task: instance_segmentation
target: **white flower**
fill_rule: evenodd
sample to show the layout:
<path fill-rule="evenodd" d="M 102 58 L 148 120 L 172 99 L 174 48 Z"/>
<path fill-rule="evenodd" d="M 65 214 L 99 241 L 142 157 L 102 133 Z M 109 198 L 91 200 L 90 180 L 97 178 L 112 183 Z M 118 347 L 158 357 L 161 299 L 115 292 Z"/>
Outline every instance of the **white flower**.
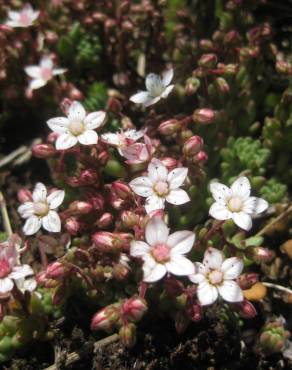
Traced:
<path fill-rule="evenodd" d="M 29 265 L 17 265 L 19 258 L 19 254 L 17 250 L 13 244 L 9 241 L 0 244 L 0 295 L 4 295 L 10 292 L 13 288 L 14 284 L 14 280 L 17 280 L 33 274 L 33 271 Z"/>
<path fill-rule="evenodd" d="M 106 133 L 100 136 L 105 143 L 117 147 L 118 150 L 120 155 L 124 155 L 123 154 L 122 150 L 126 148 L 130 145 L 134 143 L 144 136 L 145 130 L 140 130 L 138 131 L 134 129 L 131 129 L 123 132 L 113 133 Z"/>
<path fill-rule="evenodd" d="M 215 201 L 210 208 L 209 213 L 211 216 L 218 220 L 224 220 L 231 219 L 241 228 L 247 231 L 251 229 L 252 225 L 252 215 L 263 212 L 268 208 L 268 204 L 264 199 L 250 196 L 250 191 L 251 187 L 249 181 L 246 177 L 239 177 L 229 188 L 223 184 L 215 182 L 210 184 L 210 190 Z"/>
<path fill-rule="evenodd" d="M 151 73 L 147 75 L 145 83 L 147 91 L 142 91 L 137 93 L 130 97 L 130 101 L 138 104 L 142 104 L 147 107 L 158 102 L 161 98 L 165 99 L 167 97 L 174 87 L 174 85 L 169 85 L 173 78 L 173 69 L 171 69 L 166 71 L 162 74 L 162 78 L 158 75 Z"/>
<path fill-rule="evenodd" d="M 243 299 L 243 294 L 238 284 L 234 281 L 241 273 L 243 269 L 243 263 L 240 258 L 234 257 L 229 258 L 223 261 L 223 255 L 221 251 L 211 247 L 206 250 L 204 257 L 203 263 L 195 262 L 195 274 L 189 276 L 189 279 L 194 283 L 198 284 L 197 293 L 198 298 L 201 305 L 208 305 L 214 303 L 217 299 L 219 294 L 226 302 L 241 302 Z"/>
<path fill-rule="evenodd" d="M 8 11 L 8 18 L 10 18 L 6 21 L 6 25 L 7 25 L 14 28 L 19 27 L 28 27 L 32 25 L 34 21 L 38 18 L 40 12 L 38 11 L 34 11 L 31 5 L 30 4 L 26 4 L 20 11 Z"/>
<path fill-rule="evenodd" d="M 54 68 L 54 65 L 52 59 L 48 57 L 43 57 L 41 60 L 39 65 L 34 65 L 25 67 L 24 69 L 27 75 L 32 78 L 32 79 L 29 84 L 29 89 L 34 90 L 40 88 L 46 85 L 48 81 L 52 79 L 55 75 L 63 74 L 67 70 L 63 68 Z"/>
<path fill-rule="evenodd" d="M 90 145 L 97 144 L 98 140 L 98 136 L 94 129 L 99 128 L 103 123 L 105 119 L 106 113 L 102 111 L 98 111 L 90 113 L 87 116 L 83 106 L 79 102 L 75 101 L 69 106 L 68 117 L 58 117 L 47 120 L 47 123 L 51 130 L 59 134 L 60 134 L 56 141 L 56 150 L 64 150 L 72 147 L 78 143 L 85 145 Z"/>
<path fill-rule="evenodd" d="M 60 232 L 61 228 L 61 222 L 59 216 L 55 210 L 56 208 L 60 206 L 63 201 L 65 193 L 63 190 L 56 190 L 50 193 L 47 197 L 47 190 L 45 186 L 41 183 L 37 183 L 33 192 L 32 197 L 34 202 L 26 202 L 19 206 L 18 211 L 23 219 L 27 219 L 25 223 L 23 228 L 23 232 L 27 235 L 34 235 L 43 225 L 43 228 L 50 232 Z"/>
<path fill-rule="evenodd" d="M 147 214 L 154 210 L 160 209 L 164 209 L 164 203 L 166 201 L 172 204 L 179 205 L 183 204 L 189 201 L 190 199 L 186 191 L 179 188 L 183 183 L 187 176 L 188 169 L 184 167 L 174 169 L 169 172 L 159 159 L 153 158 L 148 167 L 148 177 L 144 176 L 132 180 L 129 184 L 135 193 L 143 197 L 147 197 L 145 207 Z"/>
<path fill-rule="evenodd" d="M 184 256 L 187 253 L 191 250 L 195 240 L 195 233 L 188 231 L 178 231 L 170 235 L 169 234 L 169 230 L 165 223 L 158 217 L 153 217 L 146 226 L 145 233 L 146 242 L 140 241 L 131 241 L 130 254 L 133 257 L 140 257 L 143 261 L 143 270 L 144 274 L 143 281 L 148 282 L 154 282 L 160 280 L 166 273 L 170 273 L 179 276 L 189 275 L 195 272 L 193 263 Z"/>

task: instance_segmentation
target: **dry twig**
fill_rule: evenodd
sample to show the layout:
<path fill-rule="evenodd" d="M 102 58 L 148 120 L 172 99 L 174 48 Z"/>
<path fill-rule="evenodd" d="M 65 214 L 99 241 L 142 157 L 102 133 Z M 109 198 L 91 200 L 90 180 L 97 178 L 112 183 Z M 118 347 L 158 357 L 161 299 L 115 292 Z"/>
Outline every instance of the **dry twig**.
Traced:
<path fill-rule="evenodd" d="M 276 224 L 284 219 L 289 216 L 292 212 L 292 205 L 291 203 L 289 207 L 278 216 L 270 222 L 257 233 L 256 236 L 261 236 L 267 234 Z"/>
<path fill-rule="evenodd" d="M 0 190 L 0 207 L 3 223 L 4 230 L 8 235 L 9 236 L 13 234 L 10 221 L 6 205 L 5 199 L 2 192 Z"/>

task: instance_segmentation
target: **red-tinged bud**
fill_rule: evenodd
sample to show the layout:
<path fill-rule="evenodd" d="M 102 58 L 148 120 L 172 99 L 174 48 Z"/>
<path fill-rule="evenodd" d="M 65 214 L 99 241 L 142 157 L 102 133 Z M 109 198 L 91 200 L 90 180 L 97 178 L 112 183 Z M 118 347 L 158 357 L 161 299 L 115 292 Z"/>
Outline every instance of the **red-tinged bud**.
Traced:
<path fill-rule="evenodd" d="M 164 287 L 166 291 L 170 296 L 174 296 L 175 297 L 181 295 L 184 291 L 184 285 L 174 277 L 166 277 L 163 282 L 164 283 Z"/>
<path fill-rule="evenodd" d="M 98 175 L 97 174 L 94 170 L 90 169 L 86 169 L 81 172 L 79 178 L 80 185 L 84 186 L 87 185 L 92 185 L 96 183 L 98 179 Z"/>
<path fill-rule="evenodd" d="M 224 44 L 227 45 L 233 45 L 239 42 L 240 40 L 240 36 L 238 32 L 234 30 L 230 31 L 224 36 Z"/>
<path fill-rule="evenodd" d="M 60 106 L 61 111 L 67 116 L 69 111 L 70 106 L 72 105 L 73 101 L 67 98 L 64 98 L 61 103 Z"/>
<path fill-rule="evenodd" d="M 14 28 L 9 26 L 5 24 L 0 24 L 0 31 L 2 31 L 8 34 L 11 33 L 15 32 L 14 31 Z"/>
<path fill-rule="evenodd" d="M 215 79 L 215 84 L 220 92 L 224 94 L 229 93 L 230 91 L 230 87 L 228 83 L 224 78 L 219 77 Z"/>
<path fill-rule="evenodd" d="M 83 201 L 73 201 L 69 206 L 68 211 L 73 214 L 86 214 L 90 213 L 93 209 L 93 207 L 91 203 Z"/>
<path fill-rule="evenodd" d="M 203 315 L 202 308 L 202 306 L 197 303 L 193 303 L 188 307 L 187 312 L 190 320 L 194 322 L 197 322 L 201 320 Z"/>
<path fill-rule="evenodd" d="M 117 25 L 116 21 L 113 19 L 109 19 L 108 17 L 104 23 L 105 28 L 106 32 L 108 32 L 116 27 Z"/>
<path fill-rule="evenodd" d="M 117 113 L 121 112 L 122 108 L 122 104 L 121 103 L 117 98 L 111 97 L 108 99 L 107 106 L 107 110 L 110 112 Z"/>
<path fill-rule="evenodd" d="M 109 155 L 108 151 L 104 150 L 105 151 L 100 152 L 98 156 L 99 163 L 102 165 L 106 165 L 106 163 L 107 163 L 109 159 Z"/>
<path fill-rule="evenodd" d="M 48 280 L 46 275 L 46 271 L 42 271 L 37 274 L 36 275 L 36 280 L 38 284 L 43 285 L 44 285 L 47 281 Z"/>
<path fill-rule="evenodd" d="M 115 279 L 119 281 L 122 281 L 126 279 L 129 275 L 130 269 L 125 265 L 121 263 L 118 263 L 114 265 L 112 269 L 112 274 Z"/>
<path fill-rule="evenodd" d="M 27 189 L 23 188 L 19 190 L 17 194 L 18 201 L 21 203 L 30 202 L 32 201 L 32 193 Z"/>
<path fill-rule="evenodd" d="M 200 108 L 202 109 L 198 109 L 193 112 L 193 120 L 195 123 L 202 124 L 211 124 L 215 122 L 216 117 L 216 113 L 214 110 L 207 108 Z"/>
<path fill-rule="evenodd" d="M 55 148 L 52 145 L 48 144 L 35 144 L 32 148 L 31 150 L 33 155 L 38 158 L 48 158 L 53 156 L 56 152 Z"/>
<path fill-rule="evenodd" d="M 135 324 L 131 323 L 126 323 L 128 324 L 125 324 L 120 328 L 119 333 L 120 339 L 122 343 L 125 347 L 130 348 L 134 346 L 136 342 L 136 328 Z"/>
<path fill-rule="evenodd" d="M 68 177 L 65 179 L 66 183 L 72 187 L 78 187 L 80 186 L 80 182 L 78 178 L 74 176 L 70 177 Z"/>
<path fill-rule="evenodd" d="M 278 73 L 285 74 L 291 76 L 292 74 L 292 64 L 289 62 L 281 60 L 278 60 L 276 63 L 276 69 Z"/>
<path fill-rule="evenodd" d="M 65 229 L 67 230 L 69 234 L 73 236 L 77 235 L 80 230 L 81 225 L 80 224 L 78 220 L 74 217 L 67 218 L 64 224 Z"/>
<path fill-rule="evenodd" d="M 191 77 L 186 80 L 185 90 L 186 94 L 186 95 L 190 95 L 195 94 L 198 90 L 201 84 L 199 79 L 195 77 Z"/>
<path fill-rule="evenodd" d="M 199 67 L 207 69 L 210 69 L 215 67 L 217 63 L 217 57 L 215 54 L 211 53 L 209 54 L 205 54 L 201 56 L 198 62 Z"/>
<path fill-rule="evenodd" d="M 147 304 L 145 300 L 139 297 L 132 297 L 132 298 L 125 300 L 121 308 L 121 310 L 123 317 L 127 320 L 133 321 L 136 322 L 140 321 L 142 317 L 145 313 L 147 310 Z"/>
<path fill-rule="evenodd" d="M 262 247 L 249 247 L 246 252 L 248 257 L 258 262 L 267 262 L 271 261 L 274 257 L 274 252 L 266 248 Z"/>
<path fill-rule="evenodd" d="M 97 21 L 101 22 L 105 21 L 106 17 L 107 16 L 103 13 L 97 12 L 95 12 L 92 14 L 92 18 Z"/>
<path fill-rule="evenodd" d="M 79 101 L 83 99 L 84 98 L 83 94 L 80 90 L 75 87 L 74 87 L 70 89 L 69 94 L 70 99 Z"/>
<path fill-rule="evenodd" d="M 124 200 L 132 196 L 132 191 L 130 187 L 125 183 L 124 183 L 121 181 L 116 181 L 112 183 L 112 189 L 118 197 Z"/>
<path fill-rule="evenodd" d="M 131 211 L 122 211 L 120 217 L 123 227 L 127 228 L 125 229 L 130 229 L 135 226 L 139 224 L 140 218 L 140 217 L 133 212 Z"/>
<path fill-rule="evenodd" d="M 171 119 L 161 123 L 158 128 L 159 133 L 166 136 L 171 135 L 172 135 L 178 131 L 181 127 L 179 121 L 175 119 Z"/>
<path fill-rule="evenodd" d="M 214 49 L 214 44 L 211 40 L 207 39 L 201 39 L 199 43 L 199 45 L 202 50 L 207 52 L 215 50 Z"/>
<path fill-rule="evenodd" d="M 230 64 L 226 65 L 221 63 L 218 63 L 217 68 L 222 71 L 223 74 L 228 76 L 229 75 L 234 75 L 238 72 L 239 66 L 236 64 Z"/>
<path fill-rule="evenodd" d="M 92 240 L 96 246 L 102 250 L 107 251 L 113 250 L 115 246 L 118 247 L 117 239 L 117 235 L 113 233 L 104 231 L 93 233 Z M 121 246 L 119 243 L 119 247 Z"/>
<path fill-rule="evenodd" d="M 237 304 L 238 310 L 241 316 L 248 319 L 248 318 L 252 318 L 256 316 L 257 314 L 257 312 L 255 308 L 252 303 L 245 299 L 244 300 L 244 301 Z"/>
<path fill-rule="evenodd" d="M 102 195 L 102 194 L 90 191 L 86 191 L 86 193 L 87 201 L 92 205 L 94 210 L 97 210 L 102 211 L 104 207 L 104 203 L 105 201 L 103 196 Z"/>
<path fill-rule="evenodd" d="M 194 135 L 196 136 L 193 136 L 186 141 L 183 146 L 183 152 L 185 156 L 192 156 L 197 154 L 202 148 L 204 144 L 203 140 L 200 136 Z"/>
<path fill-rule="evenodd" d="M 239 53 L 241 62 L 242 61 L 247 61 L 253 58 L 255 58 L 259 56 L 260 51 L 259 47 L 244 47 L 240 49 L 240 53 Z"/>
<path fill-rule="evenodd" d="M 257 281 L 258 283 L 258 274 L 254 273 L 245 273 L 241 275 L 238 277 L 237 282 L 242 290 L 250 289 Z"/>
<path fill-rule="evenodd" d="M 175 317 L 175 327 L 178 334 L 182 334 L 186 329 L 189 324 L 190 321 L 187 314 L 188 313 L 183 310 L 179 311 L 178 311 Z"/>
<path fill-rule="evenodd" d="M 115 323 L 120 319 L 120 309 L 119 305 L 111 305 L 102 309 L 95 314 L 92 319 L 91 324 L 91 329 L 94 330 L 99 330 L 110 331 Z"/>
<path fill-rule="evenodd" d="M 201 166 L 201 165 L 205 165 L 203 164 L 208 160 L 208 156 L 206 152 L 205 151 L 201 151 L 195 155 L 193 159 L 193 162 Z"/>
<path fill-rule="evenodd" d="M 59 134 L 55 132 L 51 132 L 47 137 L 47 142 L 50 144 L 54 144 L 57 139 L 59 135 Z"/>
<path fill-rule="evenodd" d="M 105 228 L 112 224 L 114 217 L 112 214 L 107 212 L 102 215 L 96 223 L 96 225 L 100 228 Z"/>
<path fill-rule="evenodd" d="M 48 266 L 46 270 L 46 277 L 49 279 L 59 279 L 63 278 L 66 272 L 65 266 L 61 263 L 56 261 L 57 262 L 54 262 L 49 265 Z"/>
<path fill-rule="evenodd" d="M 169 171 L 170 171 L 175 168 L 177 167 L 177 165 L 178 161 L 174 158 L 170 157 L 162 157 L 164 158 L 160 158 L 160 161 L 164 164 L 162 165 L 166 166 Z"/>
<path fill-rule="evenodd" d="M 122 25 L 122 30 L 129 33 L 132 32 L 133 32 L 134 28 L 134 24 L 128 20 L 127 20 L 123 22 Z"/>

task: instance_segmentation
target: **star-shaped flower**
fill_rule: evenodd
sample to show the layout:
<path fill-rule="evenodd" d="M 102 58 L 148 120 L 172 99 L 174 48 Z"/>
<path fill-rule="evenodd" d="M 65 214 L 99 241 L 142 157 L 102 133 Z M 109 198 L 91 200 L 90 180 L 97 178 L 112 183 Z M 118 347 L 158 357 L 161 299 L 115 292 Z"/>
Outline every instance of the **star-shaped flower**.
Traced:
<path fill-rule="evenodd" d="M 167 97 L 174 87 L 174 84 L 170 84 L 173 78 L 173 69 L 169 69 L 162 74 L 162 78 L 158 75 L 151 73 L 147 75 L 145 83 L 147 91 L 142 91 L 137 93 L 130 97 L 130 101 L 135 102 L 133 103 L 141 104 L 147 107 L 156 103 L 161 99 L 166 99 Z"/>
<path fill-rule="evenodd" d="M 252 215 L 254 215 L 263 212 L 268 208 L 268 204 L 264 199 L 250 196 L 250 191 L 251 187 L 249 181 L 246 177 L 239 177 L 229 188 L 225 185 L 220 183 L 214 182 L 210 184 L 210 190 L 215 201 L 210 208 L 209 213 L 211 216 L 218 220 L 224 220 L 231 219 L 241 228 L 247 231 L 251 229 L 252 225 Z"/>
<path fill-rule="evenodd" d="M 129 145 L 133 144 L 141 138 L 142 138 L 145 132 L 143 129 L 138 131 L 134 129 L 130 129 L 130 130 L 118 132 L 116 133 L 106 133 L 101 135 L 101 139 L 106 143 L 115 147 L 118 149 L 120 155 L 123 155 L 123 149 L 127 148 Z"/>
<path fill-rule="evenodd" d="M 51 130 L 59 134 L 60 134 L 56 141 L 56 150 L 65 150 L 70 148 L 78 143 L 85 145 L 90 145 L 97 144 L 98 140 L 98 135 L 94 130 L 100 127 L 104 122 L 106 113 L 102 111 L 92 112 L 87 115 L 83 106 L 79 102 L 75 101 L 69 106 L 68 117 L 58 117 L 47 120 L 47 123 Z"/>
<path fill-rule="evenodd" d="M 191 250 L 195 240 L 195 234 L 190 231 L 178 231 L 170 235 L 169 234 L 169 230 L 165 223 L 158 217 L 153 217 L 146 226 L 145 233 L 146 242 L 142 241 L 131 241 L 130 255 L 133 257 L 140 257 L 143 261 L 143 270 L 144 274 L 143 281 L 150 283 L 159 280 L 169 273 L 179 276 L 189 275 L 195 272 L 193 263 L 184 256 L 187 253 Z"/>
<path fill-rule="evenodd" d="M 206 251 L 204 256 L 203 263 L 195 262 L 195 274 L 189 276 L 189 279 L 194 283 L 198 284 L 197 293 L 198 298 L 201 305 L 209 305 L 215 302 L 219 294 L 226 302 L 239 302 L 243 301 L 243 294 L 238 284 L 234 280 L 238 278 L 243 269 L 243 262 L 240 258 L 232 257 L 224 260 L 222 252 L 214 248 L 209 247 Z"/>
<path fill-rule="evenodd" d="M 154 158 L 148 165 L 148 176 L 139 177 L 131 181 L 129 184 L 133 191 L 140 196 L 147 198 L 145 207 L 147 214 L 158 209 L 164 209 L 166 201 L 172 204 L 179 205 L 183 204 L 189 201 L 190 199 L 186 191 L 180 188 L 187 176 L 188 169 L 184 167 L 176 168 L 168 172 L 167 168 L 163 164 L 159 159 Z"/>
<path fill-rule="evenodd" d="M 6 21 L 6 25 L 7 25 L 14 28 L 21 27 L 25 28 L 30 26 L 34 24 L 33 23 L 38 17 L 40 12 L 38 11 L 34 11 L 31 5 L 30 4 L 26 4 L 20 11 L 8 11 L 8 20 Z"/>
<path fill-rule="evenodd" d="M 25 223 L 23 228 L 23 232 L 27 235 L 32 235 L 36 233 L 43 226 L 47 231 L 52 232 L 60 232 L 61 228 L 61 222 L 58 213 L 54 210 L 60 206 L 63 201 L 65 193 L 63 190 L 55 190 L 50 193 L 50 195 L 47 195 L 47 190 L 44 184 L 40 183 L 37 183 L 34 190 L 32 194 L 33 202 L 26 202 L 19 206 L 18 211 L 23 219 L 27 219 Z"/>

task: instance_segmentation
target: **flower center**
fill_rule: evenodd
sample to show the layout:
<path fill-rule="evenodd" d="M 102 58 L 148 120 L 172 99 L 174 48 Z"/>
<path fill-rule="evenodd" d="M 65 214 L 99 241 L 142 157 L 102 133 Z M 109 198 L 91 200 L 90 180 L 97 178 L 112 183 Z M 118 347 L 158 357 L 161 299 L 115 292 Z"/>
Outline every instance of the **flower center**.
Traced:
<path fill-rule="evenodd" d="M 37 216 L 41 216 L 43 217 L 47 215 L 49 211 L 49 207 L 47 203 L 45 202 L 37 202 L 35 203 L 34 204 L 34 211 Z"/>
<path fill-rule="evenodd" d="M 158 181 L 154 186 L 153 189 L 157 194 L 157 195 L 162 197 L 167 195 L 169 192 L 169 187 L 167 182 L 162 181 Z"/>
<path fill-rule="evenodd" d="M 159 263 L 164 263 L 170 260 L 170 249 L 167 245 L 163 244 L 157 244 L 159 245 L 155 246 L 151 253 L 154 259 Z"/>
<path fill-rule="evenodd" d="M 20 23 L 25 26 L 26 26 L 30 24 L 30 18 L 27 12 L 21 12 L 20 15 Z"/>
<path fill-rule="evenodd" d="M 154 84 L 151 87 L 150 91 L 150 95 L 155 98 L 156 97 L 160 96 L 163 92 L 165 88 L 163 84 L 162 83 L 161 81 L 160 83 Z"/>
<path fill-rule="evenodd" d="M 1 279 L 7 276 L 11 271 L 10 265 L 9 264 L 7 260 L 3 259 L 1 260 L 0 261 L 0 279 Z"/>
<path fill-rule="evenodd" d="M 208 279 L 210 283 L 210 284 L 215 285 L 220 285 L 222 283 L 223 279 L 223 275 L 222 271 L 218 270 L 212 270 L 208 275 Z"/>
<path fill-rule="evenodd" d="M 240 212 L 242 209 L 244 201 L 239 197 L 232 197 L 228 202 L 227 204 L 228 208 L 231 212 Z"/>
<path fill-rule="evenodd" d="M 77 136 L 81 135 L 85 130 L 85 126 L 83 122 L 79 120 L 72 120 L 69 125 L 69 129 L 72 135 Z"/>
<path fill-rule="evenodd" d="M 52 70 L 50 68 L 42 67 L 41 71 L 41 75 L 43 79 L 47 81 L 51 79 L 53 77 L 52 72 Z"/>

